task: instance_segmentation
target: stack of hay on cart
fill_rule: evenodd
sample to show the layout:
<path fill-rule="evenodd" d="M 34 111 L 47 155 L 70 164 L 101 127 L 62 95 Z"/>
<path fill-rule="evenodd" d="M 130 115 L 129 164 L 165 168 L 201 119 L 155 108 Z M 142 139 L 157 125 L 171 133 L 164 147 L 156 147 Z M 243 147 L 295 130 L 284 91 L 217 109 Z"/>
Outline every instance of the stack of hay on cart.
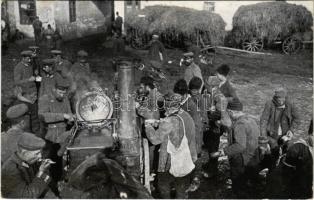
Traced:
<path fill-rule="evenodd" d="M 156 33 L 172 39 L 189 40 L 195 43 L 199 35 L 201 35 L 203 39 L 209 43 L 214 45 L 223 43 L 225 32 L 225 26 L 226 24 L 220 15 L 206 11 L 200 11 L 193 9 L 174 6 L 150 6 L 141 10 L 131 13 L 126 19 L 126 26 L 129 33 L 129 30 L 137 30 L 137 34 L 150 35 Z"/>
<path fill-rule="evenodd" d="M 283 39 L 296 33 L 302 33 L 310 30 L 313 25 L 313 18 L 311 12 L 307 10 L 304 6 L 292 4 L 284 2 L 264 2 L 251 5 L 241 6 L 234 15 L 233 20 L 233 28 L 232 33 L 236 43 L 238 44 L 242 41 L 254 37 L 266 40 L 270 43 L 274 41 L 279 37 Z"/>

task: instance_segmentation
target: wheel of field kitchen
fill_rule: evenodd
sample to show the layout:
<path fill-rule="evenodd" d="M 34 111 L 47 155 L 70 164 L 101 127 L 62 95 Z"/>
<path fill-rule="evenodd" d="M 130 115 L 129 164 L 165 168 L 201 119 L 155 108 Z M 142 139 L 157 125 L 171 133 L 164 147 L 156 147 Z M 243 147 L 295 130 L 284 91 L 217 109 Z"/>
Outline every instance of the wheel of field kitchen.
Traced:
<path fill-rule="evenodd" d="M 245 40 L 242 44 L 242 47 L 244 50 L 258 52 L 256 51 L 261 51 L 263 48 L 264 44 L 262 39 L 257 38 L 253 37 L 253 38 Z"/>
<path fill-rule="evenodd" d="M 301 48 L 302 47 L 302 43 L 301 40 L 293 36 L 287 38 L 283 41 L 282 48 L 283 52 L 288 55 L 297 53 Z"/>
<path fill-rule="evenodd" d="M 143 39 L 142 37 L 133 37 L 131 40 L 131 47 L 135 49 L 143 49 L 146 44 Z"/>

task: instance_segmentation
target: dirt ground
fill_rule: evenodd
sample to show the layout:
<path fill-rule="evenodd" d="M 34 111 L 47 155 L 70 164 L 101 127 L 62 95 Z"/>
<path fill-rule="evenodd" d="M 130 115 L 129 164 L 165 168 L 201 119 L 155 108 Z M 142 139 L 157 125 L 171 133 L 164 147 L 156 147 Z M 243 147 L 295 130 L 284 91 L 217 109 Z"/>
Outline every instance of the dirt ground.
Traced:
<path fill-rule="evenodd" d="M 227 64 L 231 67 L 232 71 L 230 75 L 231 82 L 237 90 L 237 93 L 244 105 L 244 110 L 255 117 L 258 122 L 266 101 L 271 98 L 275 87 L 282 85 L 287 88 L 291 97 L 297 105 L 301 115 L 302 123 L 298 135 L 302 136 L 308 130 L 309 122 L 312 118 L 313 106 L 313 91 L 312 87 L 313 83 L 313 56 L 312 49 L 306 49 L 295 55 L 284 55 L 278 50 L 271 51 L 272 55 L 252 55 L 244 53 L 237 53 L 225 50 L 218 50 L 212 67 L 216 67 L 222 64 Z M 113 82 L 113 73 L 110 61 L 112 57 L 112 49 L 101 45 L 104 41 L 102 36 L 93 36 L 66 42 L 63 45 L 63 50 L 66 58 L 73 62 L 75 59 L 75 52 L 81 49 L 85 49 L 90 54 L 89 59 L 91 70 L 96 73 L 100 78 L 101 86 L 107 88 L 112 92 Z M 11 44 L 7 53 L 2 56 L 1 81 L 2 131 L 7 129 L 8 124 L 5 118 L 5 112 L 13 99 L 13 69 L 20 59 L 19 53 L 34 43 L 30 40 L 25 41 L 20 41 L 15 44 Z M 227 162 L 220 162 L 220 176 L 214 180 L 202 180 L 201 188 L 195 192 L 191 194 L 191 198 L 233 198 L 232 193 L 228 183 Z M 178 50 L 167 50 L 167 57 L 174 62 L 166 66 L 166 70 L 168 77 L 168 81 L 161 84 L 163 89 L 170 90 L 175 81 L 179 79 L 185 69 L 179 67 L 179 62 L 182 51 Z M 126 55 L 130 56 L 135 55 L 144 58 L 147 52 L 143 51 L 137 51 L 127 48 Z M 203 162 L 208 157 L 204 151 Z M 49 56 L 40 55 L 43 58 Z"/>

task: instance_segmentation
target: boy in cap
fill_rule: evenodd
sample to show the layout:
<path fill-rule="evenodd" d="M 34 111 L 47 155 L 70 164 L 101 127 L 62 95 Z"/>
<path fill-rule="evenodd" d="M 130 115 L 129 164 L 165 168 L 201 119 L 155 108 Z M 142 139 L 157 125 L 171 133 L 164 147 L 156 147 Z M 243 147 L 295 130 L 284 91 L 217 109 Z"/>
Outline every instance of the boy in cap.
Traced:
<path fill-rule="evenodd" d="M 54 72 L 54 66 L 55 60 L 53 59 L 46 59 L 44 60 L 43 61 L 43 71 L 42 80 L 39 93 L 39 97 L 40 97 L 46 94 L 51 95 L 56 83 L 56 78 Z"/>
<path fill-rule="evenodd" d="M 79 50 L 77 54 L 78 58 L 78 61 L 73 64 L 70 70 L 72 77 L 74 77 L 74 81 L 75 80 L 77 76 L 84 75 L 89 75 L 90 73 L 90 66 L 86 59 L 88 57 L 88 53 L 85 51 L 83 50 Z"/>
<path fill-rule="evenodd" d="M 228 65 L 224 64 L 221 65 L 221 66 L 217 68 L 216 73 L 216 74 L 220 81 L 219 88 L 222 94 L 227 98 L 228 102 L 230 102 L 234 100 L 239 100 L 237 96 L 236 92 L 232 85 L 230 83 L 228 79 L 228 75 L 230 71 L 230 67 Z"/>
<path fill-rule="evenodd" d="M 185 69 L 184 78 L 187 83 L 188 84 L 193 77 L 197 77 L 201 79 L 202 81 L 202 85 L 199 91 L 201 93 L 203 86 L 203 79 L 202 75 L 201 70 L 197 64 L 195 64 L 194 59 L 194 54 L 193 52 L 183 53 L 184 58 L 183 58 L 182 62 L 187 68 Z"/>
<path fill-rule="evenodd" d="M 287 97 L 287 92 L 285 88 L 280 87 L 275 89 L 273 98 L 266 103 L 262 114 L 260 120 L 260 131 L 262 136 L 266 136 L 268 138 L 272 153 L 272 159 L 271 157 L 272 162 L 269 167 L 271 169 L 273 168 L 276 161 L 279 155 L 279 150 L 277 142 L 280 136 L 285 135 L 290 138 L 298 131 L 300 123 L 300 118 L 299 113 L 295 104 Z"/>
<path fill-rule="evenodd" d="M 11 128 L 7 131 L 1 134 L 1 163 L 5 162 L 11 155 L 16 149 L 17 145 L 17 142 L 22 133 L 28 130 L 29 126 L 29 121 L 28 108 L 26 104 L 20 104 L 12 106 L 8 109 L 6 113 L 6 117 L 11 121 Z"/>
<path fill-rule="evenodd" d="M 176 190 L 176 198 L 186 198 L 187 194 L 186 191 L 190 183 L 190 176 L 195 166 L 194 163 L 197 158 L 197 154 L 195 150 L 195 140 L 190 136 L 194 135 L 195 127 L 193 120 L 190 115 L 180 108 L 181 96 L 182 95 L 170 93 L 165 96 L 166 118 L 160 122 L 157 129 L 154 128 L 155 121 L 149 120 L 145 121 L 145 130 L 147 137 L 152 144 L 156 145 L 161 144 L 159 152 L 158 172 L 157 177 L 158 186 L 161 198 L 170 199 L 171 186 L 173 183 Z"/>
<path fill-rule="evenodd" d="M 52 50 L 51 52 L 52 56 L 55 61 L 55 71 L 65 78 L 66 77 L 67 77 L 69 72 L 71 68 L 72 63 L 69 61 L 63 58 L 62 57 L 62 51 L 60 50 Z"/>
<path fill-rule="evenodd" d="M 57 163 L 51 168 L 51 175 L 54 182 L 57 183 L 61 178 L 63 169 L 62 162 L 62 157 L 58 156 L 57 153 L 60 148 L 60 140 L 61 136 L 65 133 L 67 124 L 68 123 L 73 121 L 73 117 L 69 101 L 67 95 L 67 91 L 69 87 L 69 82 L 67 79 L 63 79 L 61 76 L 57 76 L 56 81 L 55 87 L 51 95 L 47 94 L 42 96 L 39 101 L 39 115 L 46 124 L 47 132 L 44 138 L 47 141 L 48 157 Z"/>
<path fill-rule="evenodd" d="M 253 118 L 243 112 L 243 105 L 238 101 L 233 101 L 228 103 L 227 109 L 229 114 L 232 121 L 232 128 L 228 136 L 228 146 L 218 151 L 211 154 L 212 158 L 227 155 L 229 160 L 231 173 L 232 185 L 232 189 L 235 194 L 238 198 L 247 198 L 245 193 L 247 186 L 247 180 L 248 178 L 245 174 L 245 170 L 250 161 L 253 157 L 258 146 L 259 129 L 257 124 Z"/>
<path fill-rule="evenodd" d="M 23 199 L 21 198 L 35 199 L 44 197 L 48 190 L 48 185 L 51 181 L 48 170 L 50 165 L 52 164 L 51 160 L 47 159 L 43 160 L 42 157 L 42 150 L 45 145 L 45 141 L 38 137 L 33 134 L 24 132 L 19 138 L 17 144 L 17 151 L 12 154 L 2 166 L 1 171 L 1 191 L 2 197 L 7 198 L 14 198 Z"/>

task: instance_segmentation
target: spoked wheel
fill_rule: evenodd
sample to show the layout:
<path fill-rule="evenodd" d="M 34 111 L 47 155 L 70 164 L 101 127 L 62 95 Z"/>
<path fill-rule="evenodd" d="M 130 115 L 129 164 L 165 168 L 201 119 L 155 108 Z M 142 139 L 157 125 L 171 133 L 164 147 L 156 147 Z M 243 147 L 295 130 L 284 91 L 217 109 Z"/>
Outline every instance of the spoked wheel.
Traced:
<path fill-rule="evenodd" d="M 244 50 L 258 52 L 256 51 L 261 51 L 263 49 L 264 43 L 263 45 L 263 40 L 261 39 L 255 38 L 251 38 L 253 39 L 246 40 L 242 43 L 242 47 Z"/>
<path fill-rule="evenodd" d="M 293 37 L 289 37 L 285 39 L 282 45 L 282 49 L 285 54 L 289 54 L 288 55 L 297 53 L 301 48 L 302 44 L 300 40 L 298 38 L 291 36 Z"/>
<path fill-rule="evenodd" d="M 135 49 L 143 49 L 145 45 L 145 43 L 141 37 L 135 37 L 131 39 L 131 47 Z"/>

